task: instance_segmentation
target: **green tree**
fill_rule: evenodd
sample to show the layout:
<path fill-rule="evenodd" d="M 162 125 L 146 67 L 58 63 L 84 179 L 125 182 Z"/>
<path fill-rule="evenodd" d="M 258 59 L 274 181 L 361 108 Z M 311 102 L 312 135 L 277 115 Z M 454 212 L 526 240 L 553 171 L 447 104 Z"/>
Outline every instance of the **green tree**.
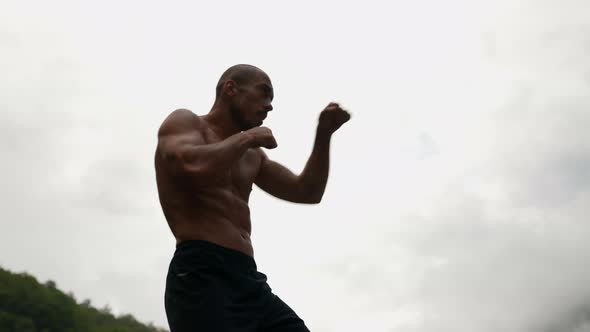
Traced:
<path fill-rule="evenodd" d="M 8 331 L 23 332 L 166 332 L 166 330 L 155 327 L 151 324 L 147 325 L 140 323 L 131 315 L 127 314 L 116 317 L 112 314 L 108 305 L 100 309 L 92 307 L 90 300 L 85 300 L 80 303 L 76 302 L 73 294 L 66 294 L 57 288 L 56 282 L 50 280 L 41 285 L 33 276 L 26 273 L 15 274 L 0 268 L 0 332 Z"/>

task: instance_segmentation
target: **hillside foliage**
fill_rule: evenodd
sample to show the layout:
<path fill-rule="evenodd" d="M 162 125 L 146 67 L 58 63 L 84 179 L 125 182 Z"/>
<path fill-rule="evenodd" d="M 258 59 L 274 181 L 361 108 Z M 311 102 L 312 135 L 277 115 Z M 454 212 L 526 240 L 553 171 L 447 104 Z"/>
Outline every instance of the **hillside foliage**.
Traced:
<path fill-rule="evenodd" d="M 48 281 L 44 283 L 39 283 L 36 278 L 26 273 L 14 273 L 0 268 L 0 332 L 166 332 L 166 330 L 155 327 L 151 323 L 147 325 L 140 323 L 131 315 L 127 314 L 116 317 L 110 311 L 108 307 L 101 309 L 94 308 L 88 299 L 78 304 L 72 294 L 66 294 L 58 289 L 54 281 Z"/>

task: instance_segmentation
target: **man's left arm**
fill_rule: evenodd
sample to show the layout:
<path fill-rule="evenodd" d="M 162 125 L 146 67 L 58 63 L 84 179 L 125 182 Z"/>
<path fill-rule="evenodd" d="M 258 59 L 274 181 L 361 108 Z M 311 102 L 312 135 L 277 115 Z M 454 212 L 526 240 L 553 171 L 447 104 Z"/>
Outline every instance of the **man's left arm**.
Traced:
<path fill-rule="evenodd" d="M 320 115 L 313 149 L 304 169 L 300 175 L 296 175 L 288 169 L 280 164 L 271 160 L 260 150 L 262 157 L 259 173 L 255 181 L 256 185 L 268 193 L 276 197 L 289 201 L 299 203 L 316 204 L 320 202 L 324 194 L 329 172 L 329 163 L 330 143 L 332 135 L 343 124 L 350 119 L 350 114 L 335 103 L 330 103 L 321 113 Z"/>

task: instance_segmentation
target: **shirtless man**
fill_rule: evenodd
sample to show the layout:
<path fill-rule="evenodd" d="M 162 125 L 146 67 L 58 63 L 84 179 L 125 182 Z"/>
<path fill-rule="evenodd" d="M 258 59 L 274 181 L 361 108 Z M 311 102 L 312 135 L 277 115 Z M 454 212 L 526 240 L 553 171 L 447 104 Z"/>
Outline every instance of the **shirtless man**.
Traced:
<path fill-rule="evenodd" d="M 186 109 L 175 110 L 165 120 L 158 131 L 158 144 L 155 155 L 155 168 L 161 206 L 169 226 L 176 239 L 176 250 L 170 264 L 166 282 L 165 305 L 171 332 L 282 331 L 309 331 L 297 314 L 272 292 L 265 275 L 257 270 L 250 239 L 251 223 L 248 202 L 253 183 L 270 194 L 290 202 L 316 204 L 321 201 L 328 177 L 330 140 L 333 133 L 351 118 L 337 103 L 331 103 L 320 113 L 313 151 L 302 173 L 297 175 L 278 163 L 269 159 L 262 149 L 276 149 L 277 144 L 270 129 L 261 126 L 268 113 L 272 110 L 273 88 L 269 77 L 259 68 L 249 65 L 235 65 L 225 71 L 217 84 L 215 102 L 209 114 L 198 116 Z"/>

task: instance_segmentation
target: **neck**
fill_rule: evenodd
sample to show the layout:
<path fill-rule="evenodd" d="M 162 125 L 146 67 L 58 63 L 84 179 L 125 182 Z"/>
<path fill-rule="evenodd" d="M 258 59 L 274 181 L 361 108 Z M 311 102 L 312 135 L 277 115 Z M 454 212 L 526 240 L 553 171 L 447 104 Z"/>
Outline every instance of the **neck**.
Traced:
<path fill-rule="evenodd" d="M 208 114 L 203 117 L 206 122 L 211 126 L 217 135 L 221 136 L 222 140 L 226 138 L 242 131 L 239 126 L 233 118 L 231 114 L 228 106 L 221 103 L 216 102 L 213 106 Z"/>

